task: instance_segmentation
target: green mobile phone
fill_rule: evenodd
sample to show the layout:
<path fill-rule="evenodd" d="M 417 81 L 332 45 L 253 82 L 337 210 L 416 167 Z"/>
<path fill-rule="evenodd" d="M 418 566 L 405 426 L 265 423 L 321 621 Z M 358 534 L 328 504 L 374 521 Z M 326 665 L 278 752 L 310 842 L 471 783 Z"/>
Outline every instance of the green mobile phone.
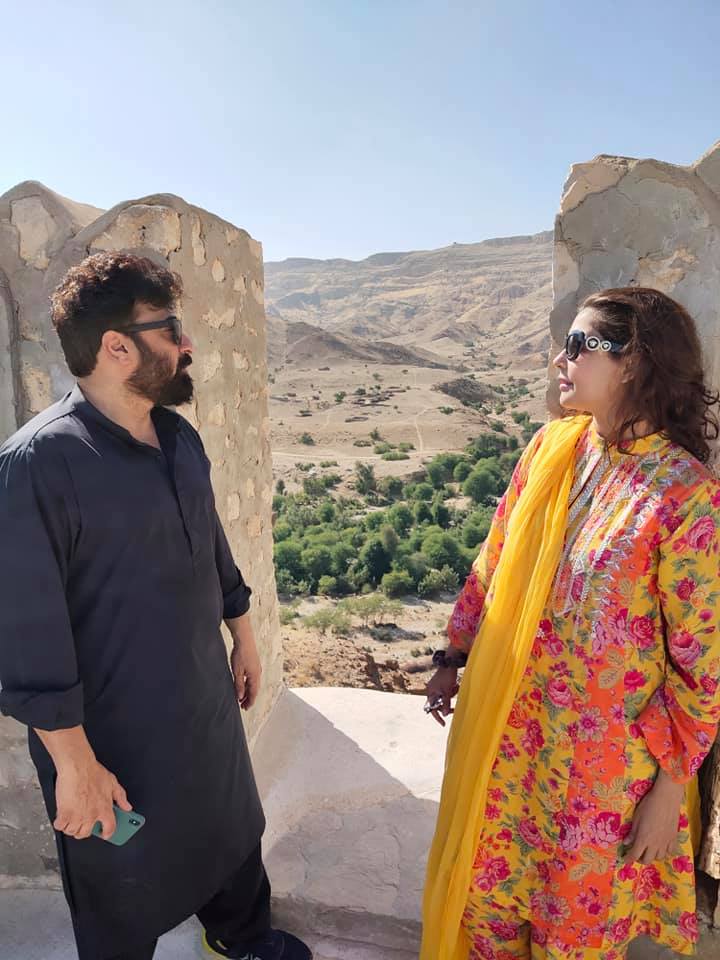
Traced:
<path fill-rule="evenodd" d="M 113 810 L 116 817 L 116 827 L 115 831 L 108 841 L 113 844 L 119 846 L 123 845 L 135 835 L 142 827 L 145 823 L 145 818 L 140 814 L 135 811 L 125 812 L 113 803 Z M 93 828 L 92 835 L 104 839 L 100 835 L 102 831 L 102 826 L 99 821 Z"/>

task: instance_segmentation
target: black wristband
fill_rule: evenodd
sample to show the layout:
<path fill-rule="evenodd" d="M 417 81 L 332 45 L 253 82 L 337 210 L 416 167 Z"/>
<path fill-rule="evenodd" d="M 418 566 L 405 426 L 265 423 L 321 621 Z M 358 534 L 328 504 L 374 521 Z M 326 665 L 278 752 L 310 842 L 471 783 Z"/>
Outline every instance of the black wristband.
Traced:
<path fill-rule="evenodd" d="M 449 648 L 452 652 L 451 656 L 448 655 L 448 650 L 436 650 L 433 655 L 432 660 L 433 665 L 439 668 L 450 668 L 457 669 L 465 666 L 468 658 L 467 654 L 460 650 L 455 648 Z"/>

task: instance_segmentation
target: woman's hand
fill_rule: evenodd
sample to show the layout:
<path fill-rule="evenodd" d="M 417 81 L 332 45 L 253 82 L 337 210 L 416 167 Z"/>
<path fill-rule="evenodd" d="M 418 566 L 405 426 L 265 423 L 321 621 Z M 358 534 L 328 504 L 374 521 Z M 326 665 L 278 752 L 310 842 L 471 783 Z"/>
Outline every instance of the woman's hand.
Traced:
<path fill-rule="evenodd" d="M 451 704 L 452 698 L 457 695 L 459 688 L 457 678 L 458 670 L 453 667 L 440 667 L 427 684 L 426 693 L 428 701 L 433 705 L 437 704 L 436 708 L 431 711 L 432 716 L 442 727 L 446 725 L 444 718 L 454 712 Z"/>
<path fill-rule="evenodd" d="M 638 803 L 633 819 L 631 831 L 626 841 L 627 851 L 623 860 L 628 863 L 637 862 L 647 865 L 655 861 L 666 859 L 677 851 L 678 826 L 681 806 L 685 793 L 685 785 L 674 782 L 664 771 L 660 770 L 654 785 L 642 800 Z"/>

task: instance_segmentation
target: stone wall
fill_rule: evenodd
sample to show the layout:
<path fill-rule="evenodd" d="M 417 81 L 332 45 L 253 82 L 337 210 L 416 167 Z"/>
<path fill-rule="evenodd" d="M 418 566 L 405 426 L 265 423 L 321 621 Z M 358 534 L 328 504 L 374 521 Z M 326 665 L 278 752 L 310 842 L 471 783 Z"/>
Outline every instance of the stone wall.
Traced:
<path fill-rule="evenodd" d="M 720 141 L 693 165 L 682 167 L 656 161 L 602 155 L 590 162 L 573 165 L 564 187 L 560 212 L 556 218 L 553 263 L 553 306 L 550 321 L 553 346 L 551 357 L 558 352 L 581 302 L 589 294 L 610 287 L 641 285 L 660 289 L 687 307 L 697 323 L 703 345 L 708 379 L 716 389 L 720 387 Z M 712 876 L 720 878 L 720 742 L 704 770 L 706 828 L 699 865 Z M 549 378 L 548 404 L 552 412 L 559 413 L 557 382 L 553 375 Z M 715 789 L 709 784 L 714 775 Z"/>
<path fill-rule="evenodd" d="M 244 231 L 172 195 L 159 195 L 120 204 L 107 212 L 66 200 L 37 183 L 22 183 L 0 198 L 0 441 L 60 396 L 72 386 L 56 334 L 50 325 L 48 296 L 69 267 L 93 252 L 112 249 L 129 250 L 156 258 L 181 274 L 186 292 L 179 313 L 195 347 L 193 371 L 197 399 L 181 411 L 199 429 L 212 465 L 216 501 L 235 557 L 254 593 L 251 613 L 264 668 L 264 690 L 252 712 L 244 716 L 251 741 L 263 724 L 281 688 L 282 660 L 272 555 L 271 515 L 272 483 L 268 409 L 262 247 Z M 25 733 L 15 722 L 0 719 L 0 883 L 53 883 L 52 862 L 55 855 L 50 831 L 43 832 L 39 793 L 22 741 Z"/>
<path fill-rule="evenodd" d="M 687 307 L 697 322 L 703 340 L 709 377 L 716 386 L 720 385 L 720 141 L 692 166 L 682 167 L 656 161 L 602 155 L 590 162 L 573 165 L 564 187 L 560 211 L 556 219 L 553 264 L 553 308 L 550 321 L 553 340 L 560 347 L 582 298 L 604 288 L 634 284 L 660 288 Z M 557 395 L 552 377 L 549 398 L 550 409 L 557 410 Z"/>

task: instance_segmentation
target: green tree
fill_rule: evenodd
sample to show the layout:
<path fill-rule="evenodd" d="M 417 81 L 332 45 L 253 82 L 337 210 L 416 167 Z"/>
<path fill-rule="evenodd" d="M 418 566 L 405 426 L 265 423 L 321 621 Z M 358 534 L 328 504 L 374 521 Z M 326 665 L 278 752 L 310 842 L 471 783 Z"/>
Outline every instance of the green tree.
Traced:
<path fill-rule="evenodd" d="M 432 512 L 430 507 L 427 502 L 419 500 L 415 502 L 414 508 L 415 522 L 418 524 L 424 524 L 433 522 Z"/>
<path fill-rule="evenodd" d="M 378 584 L 385 573 L 389 571 L 391 567 L 391 557 L 388 553 L 379 537 L 372 537 L 365 545 L 360 552 L 359 558 L 362 565 L 367 569 L 369 576 L 369 582 L 374 585 Z"/>
<path fill-rule="evenodd" d="M 472 472 L 465 481 L 462 488 L 465 495 L 471 497 L 475 503 L 482 503 L 486 502 L 488 498 L 496 493 L 498 484 L 496 476 L 485 466 L 478 466 Z"/>
<path fill-rule="evenodd" d="M 464 570 L 466 561 L 458 542 L 449 532 L 430 532 L 423 541 L 422 552 L 431 567 L 439 570 L 446 566 L 458 571 Z"/>
<path fill-rule="evenodd" d="M 374 532 L 379 531 L 386 521 L 386 513 L 382 510 L 376 510 L 367 514 L 364 519 L 364 524 L 367 531 Z"/>
<path fill-rule="evenodd" d="M 451 516 L 451 510 L 445 505 L 440 497 L 436 497 L 432 504 L 431 511 L 433 522 L 437 525 L 443 528 L 447 528 L 450 526 Z"/>
<path fill-rule="evenodd" d="M 394 557 L 399 545 L 399 538 L 398 534 L 392 525 L 386 524 L 381 528 L 380 535 L 382 544 L 386 552 L 390 557 Z"/>
<path fill-rule="evenodd" d="M 351 560 L 355 558 L 357 554 L 357 549 L 348 542 L 343 540 L 330 547 L 332 555 L 332 574 L 337 577 L 342 576 L 346 573 Z"/>
<path fill-rule="evenodd" d="M 299 580 L 304 574 L 304 566 L 302 560 L 302 555 L 303 549 L 301 544 L 294 539 L 286 539 L 274 545 L 274 562 L 277 575 L 284 571 L 292 580 Z"/>
<path fill-rule="evenodd" d="M 332 571 L 333 556 L 329 547 L 322 545 L 312 545 L 307 547 L 302 551 L 301 560 L 304 569 L 305 575 L 316 582 L 324 575 L 330 575 Z"/>
<path fill-rule="evenodd" d="M 422 482 L 415 485 L 413 493 L 415 500 L 422 501 L 428 501 L 432 500 L 434 494 L 434 490 L 431 484 L 426 482 Z"/>
<path fill-rule="evenodd" d="M 405 503 L 398 503 L 389 509 L 386 515 L 389 522 L 400 537 L 404 537 L 413 525 L 414 517 L 411 508 Z"/>
<path fill-rule="evenodd" d="M 407 572 L 411 579 L 414 585 L 417 585 L 427 573 L 429 569 L 427 561 L 421 552 L 413 552 L 409 554 L 401 557 L 396 562 L 396 567 Z"/>
<path fill-rule="evenodd" d="M 472 471 L 472 466 L 467 460 L 462 460 L 457 463 L 453 471 L 453 480 L 459 483 L 463 483 Z"/>

